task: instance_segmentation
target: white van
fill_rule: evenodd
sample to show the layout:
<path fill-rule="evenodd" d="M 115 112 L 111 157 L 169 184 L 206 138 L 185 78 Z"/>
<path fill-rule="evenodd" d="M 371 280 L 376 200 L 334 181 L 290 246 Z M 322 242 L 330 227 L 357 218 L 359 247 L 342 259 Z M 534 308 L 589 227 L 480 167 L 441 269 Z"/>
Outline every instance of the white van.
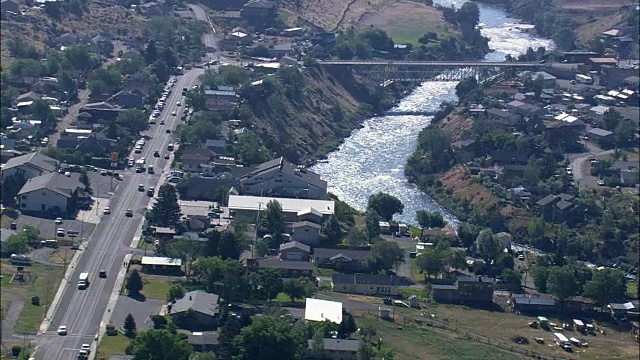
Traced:
<path fill-rule="evenodd" d="M 89 274 L 85 272 L 80 274 L 78 284 L 78 289 L 84 289 L 88 287 L 89 283 Z"/>

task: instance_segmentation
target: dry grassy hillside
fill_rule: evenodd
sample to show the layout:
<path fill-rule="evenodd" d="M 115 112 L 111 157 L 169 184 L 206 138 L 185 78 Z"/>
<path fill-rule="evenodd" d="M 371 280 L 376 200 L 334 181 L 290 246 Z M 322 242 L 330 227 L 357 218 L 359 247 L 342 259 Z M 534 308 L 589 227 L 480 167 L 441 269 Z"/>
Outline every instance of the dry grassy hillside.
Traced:
<path fill-rule="evenodd" d="M 409 0 L 353 0 L 349 1 L 333 0 L 301 0 L 298 7 L 293 2 L 286 6 L 288 20 L 292 23 L 310 23 L 329 31 L 336 30 L 345 30 L 351 28 L 361 28 L 371 26 L 383 29 L 392 36 L 396 42 L 410 42 L 415 43 L 419 37 L 428 32 L 434 32 L 440 35 L 450 35 L 455 33 L 455 29 L 443 20 L 439 11 L 422 3 Z"/>
<path fill-rule="evenodd" d="M 6 64 L 10 57 L 6 50 L 5 43 L 10 37 L 17 37 L 32 44 L 41 50 L 45 50 L 46 43 L 49 39 L 68 32 L 93 36 L 107 32 L 114 35 L 123 30 L 130 34 L 138 33 L 144 20 L 142 17 L 122 7 L 116 6 L 107 6 L 95 3 L 89 3 L 82 17 L 71 14 L 62 14 L 61 19 L 55 20 L 39 9 L 29 9 L 21 19 L 9 19 L 0 21 L 2 58 L 2 65 Z"/>

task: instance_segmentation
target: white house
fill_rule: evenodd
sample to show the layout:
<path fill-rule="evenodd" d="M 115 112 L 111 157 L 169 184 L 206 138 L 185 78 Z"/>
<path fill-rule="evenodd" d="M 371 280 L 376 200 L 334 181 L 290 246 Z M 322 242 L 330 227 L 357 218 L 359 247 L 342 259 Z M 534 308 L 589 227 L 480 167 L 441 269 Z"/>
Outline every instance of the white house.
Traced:
<path fill-rule="evenodd" d="M 233 195 L 229 195 L 228 208 L 235 213 L 235 217 L 244 217 L 252 221 L 256 219 L 259 211 L 264 212 L 269 202 L 273 200 L 280 202 L 284 215 L 285 221 L 292 222 L 298 221 L 298 213 L 302 210 L 310 208 L 316 209 L 324 218 L 334 214 L 335 206 L 335 201 L 329 200 L 317 200 L 307 199 L 285 198 L 266 197 Z"/>
<path fill-rule="evenodd" d="M 589 111 L 594 120 L 598 121 L 602 121 L 604 119 L 604 115 L 608 110 L 609 112 L 609 107 L 598 105 L 598 106 L 591 107 Z"/>
<path fill-rule="evenodd" d="M 79 196 L 81 196 L 85 187 L 79 179 L 81 174 L 73 173 L 67 176 L 55 172 L 39 176 L 28 180 L 19 192 L 18 196 L 20 204 L 20 210 L 23 212 L 48 212 L 52 211 L 62 213 L 69 213 L 74 211 Z"/>
<path fill-rule="evenodd" d="M 33 153 L 27 154 L 9 159 L 6 164 L 3 165 L 1 174 L 3 183 L 5 179 L 17 174 L 25 180 L 57 171 L 59 166 L 59 162 L 52 158 L 43 155 L 35 152 Z"/>

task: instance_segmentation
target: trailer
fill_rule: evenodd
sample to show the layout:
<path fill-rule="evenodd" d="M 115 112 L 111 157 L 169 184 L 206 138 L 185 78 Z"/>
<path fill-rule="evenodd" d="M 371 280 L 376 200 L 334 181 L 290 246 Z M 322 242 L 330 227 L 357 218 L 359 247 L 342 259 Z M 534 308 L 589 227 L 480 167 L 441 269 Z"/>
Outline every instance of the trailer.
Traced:
<path fill-rule="evenodd" d="M 586 75 L 580 74 L 576 74 L 575 76 L 575 80 L 579 83 L 588 84 L 593 84 L 593 78 Z"/>
<path fill-rule="evenodd" d="M 573 326 L 576 331 L 583 331 L 585 328 L 585 323 L 578 319 L 573 319 Z"/>
<path fill-rule="evenodd" d="M 553 334 L 554 338 L 554 342 L 561 347 L 566 350 L 569 351 L 571 350 L 571 343 L 569 339 L 564 335 L 561 333 L 555 333 Z"/>

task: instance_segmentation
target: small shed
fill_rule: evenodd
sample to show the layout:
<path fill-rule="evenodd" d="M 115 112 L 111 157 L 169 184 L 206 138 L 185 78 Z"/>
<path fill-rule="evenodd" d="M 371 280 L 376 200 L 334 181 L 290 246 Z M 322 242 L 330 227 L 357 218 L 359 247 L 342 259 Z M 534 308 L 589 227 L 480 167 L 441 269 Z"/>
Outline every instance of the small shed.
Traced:
<path fill-rule="evenodd" d="M 573 325 L 575 330 L 577 331 L 581 331 L 585 329 L 585 323 L 578 319 L 573 319 Z"/>
<path fill-rule="evenodd" d="M 387 320 L 391 319 L 391 309 L 384 307 L 379 307 L 379 318 L 382 319 Z"/>

